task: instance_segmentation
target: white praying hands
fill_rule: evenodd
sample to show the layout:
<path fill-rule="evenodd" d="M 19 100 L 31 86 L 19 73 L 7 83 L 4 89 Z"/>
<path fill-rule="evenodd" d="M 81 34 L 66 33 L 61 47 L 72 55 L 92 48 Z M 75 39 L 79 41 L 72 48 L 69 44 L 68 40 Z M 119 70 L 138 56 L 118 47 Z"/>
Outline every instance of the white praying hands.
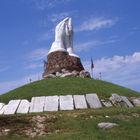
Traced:
<path fill-rule="evenodd" d="M 52 44 L 51 48 L 48 54 L 49 54 L 56 51 L 60 51 L 69 52 L 67 53 L 71 56 L 78 57 L 80 57 L 74 53 L 73 44 L 73 34 L 74 34 L 73 30 L 72 19 L 68 17 L 66 18 L 59 23 L 56 27 L 55 32 L 55 40 Z"/>

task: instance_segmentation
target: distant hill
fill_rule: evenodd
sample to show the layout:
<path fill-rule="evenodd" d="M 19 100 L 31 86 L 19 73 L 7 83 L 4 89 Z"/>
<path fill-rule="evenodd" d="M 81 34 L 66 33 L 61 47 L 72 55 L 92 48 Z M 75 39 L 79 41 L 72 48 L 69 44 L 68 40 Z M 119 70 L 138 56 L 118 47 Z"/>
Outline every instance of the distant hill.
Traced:
<path fill-rule="evenodd" d="M 0 96 L 0 102 L 5 102 L 6 104 L 9 100 L 14 99 L 26 99 L 30 100 L 32 97 L 39 96 L 58 95 L 77 94 L 93 93 L 97 93 L 100 98 L 106 98 L 110 97 L 111 93 L 117 93 L 121 95 L 130 96 L 138 96 L 140 95 L 139 92 L 120 86 L 115 84 L 100 80 L 97 80 L 85 78 L 53 78 L 51 79 L 46 79 L 34 82 L 30 84 L 25 85 L 9 92 Z"/>

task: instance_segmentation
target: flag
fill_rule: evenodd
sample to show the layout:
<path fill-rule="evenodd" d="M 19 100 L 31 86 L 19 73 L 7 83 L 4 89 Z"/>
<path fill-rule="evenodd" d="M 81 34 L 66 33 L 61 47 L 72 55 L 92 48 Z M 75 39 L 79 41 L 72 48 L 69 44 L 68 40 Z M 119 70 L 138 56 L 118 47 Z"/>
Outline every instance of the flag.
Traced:
<path fill-rule="evenodd" d="M 44 59 L 44 71 L 46 69 L 46 65 L 47 63 Z"/>
<path fill-rule="evenodd" d="M 94 67 L 94 64 L 92 58 L 91 59 L 91 69 L 95 68 Z"/>

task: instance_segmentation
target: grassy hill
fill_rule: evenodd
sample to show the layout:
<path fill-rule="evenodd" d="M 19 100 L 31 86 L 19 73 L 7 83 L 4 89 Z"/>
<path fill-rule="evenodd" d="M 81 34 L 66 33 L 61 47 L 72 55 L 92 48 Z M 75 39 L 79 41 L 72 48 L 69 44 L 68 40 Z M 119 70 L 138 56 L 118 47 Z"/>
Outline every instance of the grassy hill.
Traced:
<path fill-rule="evenodd" d="M 121 95 L 132 96 L 139 96 L 140 94 L 137 92 L 127 88 L 125 88 L 121 86 L 107 82 L 105 81 L 82 78 L 55 78 L 51 79 L 46 79 L 34 82 L 30 84 L 25 85 L 0 96 L 0 102 L 5 102 L 5 103 L 12 99 L 26 99 L 30 100 L 33 96 L 40 96 L 57 95 L 76 94 L 95 93 L 97 93 L 100 98 L 108 98 L 111 94 L 112 93 L 117 93 Z"/>
<path fill-rule="evenodd" d="M 92 109 L 80 110 L 68 111 L 48 112 L 28 114 L 22 115 L 24 114 L 8 115 L 0 115 L 0 140 L 60 140 L 120 140 L 138 140 L 140 137 L 140 133 L 137 132 L 140 130 L 140 107 L 128 108 L 122 108 L 118 107 L 104 108 L 104 107 L 100 109 Z M 92 92 L 97 93 L 100 98 L 107 98 L 113 93 L 117 93 L 121 95 L 132 96 L 139 96 L 139 93 L 130 89 L 110 83 L 105 81 L 89 79 L 75 78 L 56 78 L 52 79 L 46 79 L 34 82 L 11 91 L 7 93 L 0 96 L 0 102 L 7 102 L 12 99 L 31 99 L 31 97 L 36 96 L 58 95 L 75 94 L 83 94 Z M 103 130 L 98 128 L 97 125 L 100 122 L 114 122 L 120 125 L 119 126 L 110 130 Z M 41 117 L 45 118 L 43 122 L 39 120 L 40 121 L 36 121 Z M 45 136 L 40 136 L 41 132 L 45 132 Z M 35 134 L 35 137 L 32 138 L 30 137 Z M 9 132 L 6 131 L 9 130 Z"/>

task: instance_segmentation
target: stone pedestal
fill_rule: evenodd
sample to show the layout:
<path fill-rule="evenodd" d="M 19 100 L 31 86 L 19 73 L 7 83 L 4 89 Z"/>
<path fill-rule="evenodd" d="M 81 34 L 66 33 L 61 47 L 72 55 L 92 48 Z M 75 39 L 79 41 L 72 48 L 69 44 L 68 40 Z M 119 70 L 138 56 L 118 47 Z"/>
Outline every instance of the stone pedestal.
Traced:
<path fill-rule="evenodd" d="M 80 58 L 72 56 L 69 55 L 68 52 L 59 51 L 55 51 L 55 52 L 50 53 L 47 58 L 47 61 L 45 65 L 45 69 L 43 75 L 43 77 L 47 77 L 45 76 L 51 74 L 56 74 L 56 72 L 60 72 L 61 73 L 63 69 L 68 70 L 70 72 L 74 71 L 74 70 L 79 72 L 83 70 L 84 70 L 84 68 L 80 60 Z"/>

